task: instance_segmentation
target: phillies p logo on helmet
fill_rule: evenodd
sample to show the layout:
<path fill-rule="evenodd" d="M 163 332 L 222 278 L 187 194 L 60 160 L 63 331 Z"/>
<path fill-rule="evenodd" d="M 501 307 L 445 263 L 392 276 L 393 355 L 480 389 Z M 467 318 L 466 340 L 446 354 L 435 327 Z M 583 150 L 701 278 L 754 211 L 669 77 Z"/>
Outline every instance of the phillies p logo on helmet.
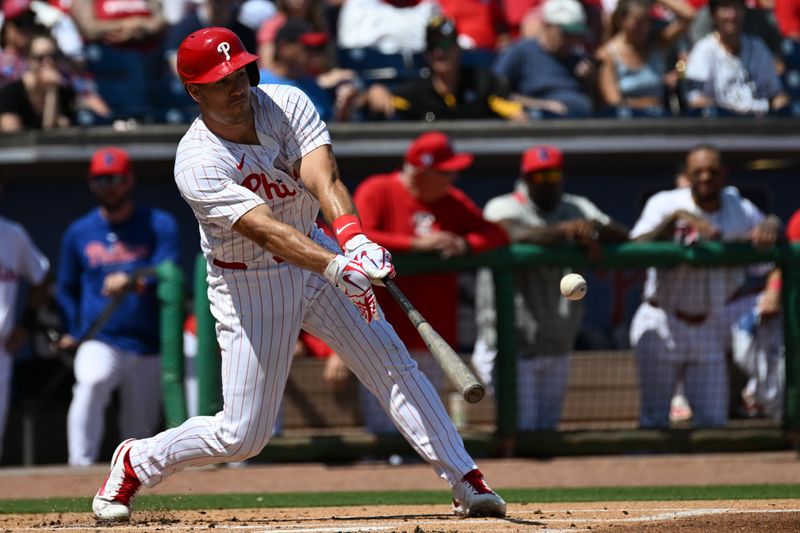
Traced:
<path fill-rule="evenodd" d="M 239 37 L 232 31 L 226 28 L 218 27 L 210 27 L 198 30 L 190 34 L 183 40 L 178 48 L 177 57 L 177 70 L 182 82 L 186 84 L 190 83 L 199 84 L 211 83 L 217 81 L 241 68 L 246 68 L 251 86 L 257 86 L 259 79 L 259 74 L 257 64 L 258 56 L 248 53 Z"/>
<path fill-rule="evenodd" d="M 222 54 L 224 54 L 225 58 L 226 61 L 230 61 L 231 57 L 229 53 L 230 49 L 230 44 L 227 42 L 221 42 L 217 47 L 217 51 Z"/>

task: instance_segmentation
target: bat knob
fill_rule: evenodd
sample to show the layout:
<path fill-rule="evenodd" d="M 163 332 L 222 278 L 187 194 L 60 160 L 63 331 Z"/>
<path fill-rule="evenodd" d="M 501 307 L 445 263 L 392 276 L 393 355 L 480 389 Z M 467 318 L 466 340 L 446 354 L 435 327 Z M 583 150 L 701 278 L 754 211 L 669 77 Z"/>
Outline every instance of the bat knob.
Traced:
<path fill-rule="evenodd" d="M 475 384 L 464 390 L 463 395 L 464 399 L 469 403 L 476 403 L 483 399 L 485 395 L 485 389 L 483 385 Z"/>

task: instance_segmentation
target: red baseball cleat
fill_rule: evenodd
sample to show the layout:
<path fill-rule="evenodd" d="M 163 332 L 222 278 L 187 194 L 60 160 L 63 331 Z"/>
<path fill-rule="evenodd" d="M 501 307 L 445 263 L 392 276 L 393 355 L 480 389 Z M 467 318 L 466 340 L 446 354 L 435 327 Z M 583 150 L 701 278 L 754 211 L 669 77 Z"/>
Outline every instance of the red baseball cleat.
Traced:
<path fill-rule="evenodd" d="M 131 514 L 131 506 L 134 498 L 141 485 L 130 463 L 129 455 L 131 447 L 135 439 L 127 439 L 117 447 L 112 458 L 110 470 L 103 484 L 93 499 L 92 508 L 96 517 L 103 521 L 129 521 Z"/>
<path fill-rule="evenodd" d="M 482 516 L 503 518 L 506 514 L 506 502 L 490 488 L 484 479 L 480 470 L 474 469 L 466 474 L 453 488 L 453 511 L 457 516 L 466 517 L 477 517 Z"/>

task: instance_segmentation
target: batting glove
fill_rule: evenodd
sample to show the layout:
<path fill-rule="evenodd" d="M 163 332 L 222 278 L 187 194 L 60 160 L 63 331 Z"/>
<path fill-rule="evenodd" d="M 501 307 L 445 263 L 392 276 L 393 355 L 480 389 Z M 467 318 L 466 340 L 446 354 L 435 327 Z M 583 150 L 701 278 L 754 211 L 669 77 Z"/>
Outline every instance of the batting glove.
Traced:
<path fill-rule="evenodd" d="M 343 255 L 337 255 L 328 265 L 324 272 L 324 276 L 341 290 L 357 308 L 361 315 L 367 323 L 379 319 L 377 308 L 377 302 L 373 291 L 370 277 L 360 263 Z"/>
<path fill-rule="evenodd" d="M 392 255 L 383 247 L 371 241 L 363 234 L 357 234 L 346 242 L 344 248 L 345 255 L 350 258 L 360 263 L 372 282 L 378 285 L 383 285 L 381 280 L 385 278 L 392 279 L 395 275 L 395 269 L 391 262 Z"/>

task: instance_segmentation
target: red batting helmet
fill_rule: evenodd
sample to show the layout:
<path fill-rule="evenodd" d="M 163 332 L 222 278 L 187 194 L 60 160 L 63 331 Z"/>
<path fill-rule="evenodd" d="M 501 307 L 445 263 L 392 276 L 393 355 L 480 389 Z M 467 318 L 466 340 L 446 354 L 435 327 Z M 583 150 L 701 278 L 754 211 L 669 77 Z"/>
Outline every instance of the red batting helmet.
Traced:
<path fill-rule="evenodd" d="M 239 37 L 229 29 L 221 27 L 209 27 L 193 32 L 182 41 L 177 51 L 177 70 L 183 84 L 194 83 L 202 84 L 215 82 L 241 68 L 246 67 L 251 86 L 256 86 L 260 78 L 257 65 L 258 56 L 248 53 Z"/>

